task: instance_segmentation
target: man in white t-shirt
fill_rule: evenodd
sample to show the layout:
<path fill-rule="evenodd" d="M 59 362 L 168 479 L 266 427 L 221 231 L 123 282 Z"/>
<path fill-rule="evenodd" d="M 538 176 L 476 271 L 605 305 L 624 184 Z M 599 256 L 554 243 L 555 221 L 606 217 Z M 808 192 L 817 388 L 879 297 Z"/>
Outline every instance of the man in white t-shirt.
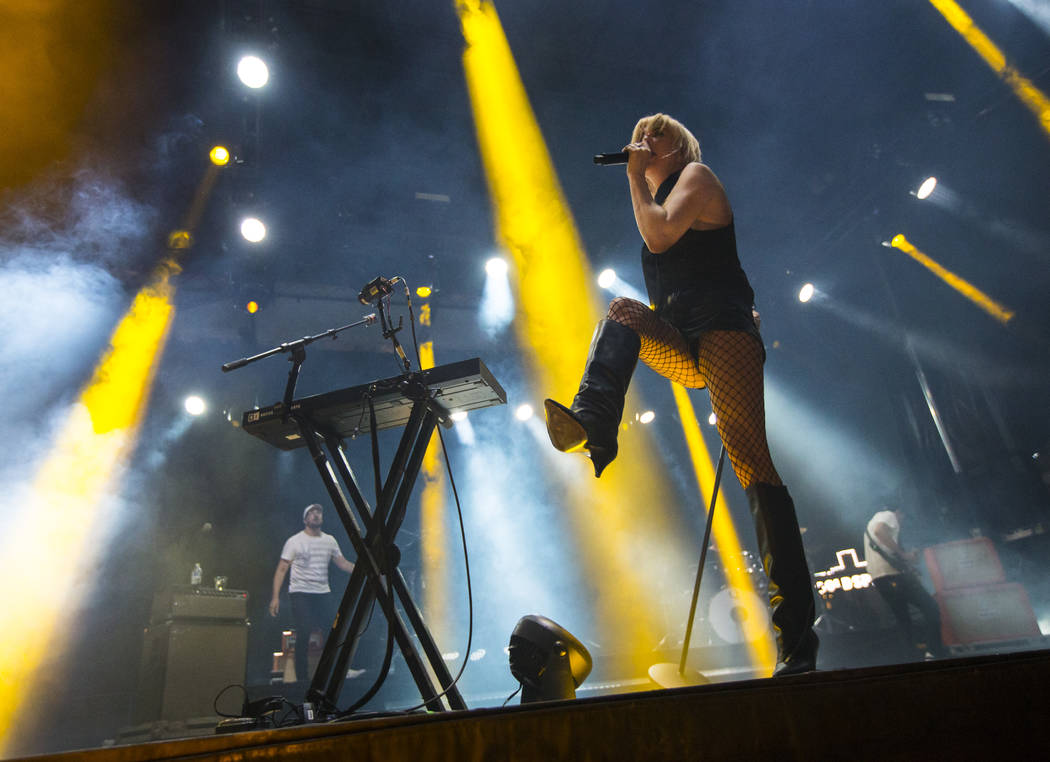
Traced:
<path fill-rule="evenodd" d="M 933 657 L 942 657 L 948 654 L 941 638 L 941 625 L 939 608 L 936 602 L 925 589 L 914 570 L 913 565 L 917 558 L 917 551 L 905 551 L 899 543 L 900 527 L 905 515 L 901 509 L 884 508 L 873 516 L 867 526 L 864 539 L 865 559 L 876 588 L 888 605 L 911 646 Z M 914 606 L 922 614 L 923 626 L 920 632 L 915 632 L 909 606 Z"/>
<path fill-rule="evenodd" d="M 288 539 L 284 545 L 274 576 L 271 602 L 269 608 L 270 614 L 276 618 L 280 608 L 279 598 L 284 579 L 290 568 L 289 594 L 296 637 L 295 659 L 297 681 L 307 681 L 307 658 L 309 639 L 312 632 L 319 629 L 325 637 L 331 626 L 333 614 L 332 597 L 328 579 L 329 566 L 332 562 L 343 571 L 352 572 L 354 564 L 345 559 L 334 537 L 321 531 L 323 520 L 323 508 L 319 503 L 306 506 L 303 512 L 304 529 Z"/>

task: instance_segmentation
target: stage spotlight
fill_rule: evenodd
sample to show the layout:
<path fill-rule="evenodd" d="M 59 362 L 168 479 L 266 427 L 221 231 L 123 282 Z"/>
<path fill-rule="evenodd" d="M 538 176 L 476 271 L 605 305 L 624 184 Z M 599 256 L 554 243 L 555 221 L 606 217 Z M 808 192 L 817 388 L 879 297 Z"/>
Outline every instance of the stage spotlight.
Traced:
<path fill-rule="evenodd" d="M 533 417 L 534 411 L 531 405 L 527 404 L 522 404 L 515 410 L 515 417 L 520 421 L 526 421 Z"/>
<path fill-rule="evenodd" d="M 505 275 L 509 269 L 506 261 L 499 257 L 494 257 L 487 260 L 485 267 L 486 273 L 493 276 Z"/>
<path fill-rule="evenodd" d="M 647 424 L 653 421 L 655 417 L 655 412 L 651 410 L 647 410 L 640 414 L 638 417 L 639 422 L 643 424 Z"/>
<path fill-rule="evenodd" d="M 450 414 L 451 420 L 458 422 L 467 419 L 468 415 L 468 411 L 457 411 Z"/>
<path fill-rule="evenodd" d="M 708 423 L 713 426 L 717 424 L 717 418 L 716 414 L 713 412 L 709 415 L 708 419 Z"/>
<path fill-rule="evenodd" d="M 268 82 L 269 74 L 267 65 L 260 58 L 250 55 L 240 59 L 237 66 L 237 74 L 242 83 L 248 87 L 254 89 L 262 88 Z"/>
<path fill-rule="evenodd" d="M 253 300 L 248 302 L 245 306 L 246 311 L 250 314 L 255 314 L 259 310 L 259 306 L 257 302 Z"/>
<path fill-rule="evenodd" d="M 545 617 L 537 615 L 528 615 L 520 618 L 511 635 L 509 646 L 509 660 L 511 673 L 522 686 L 521 704 L 543 701 L 574 699 L 576 690 L 584 681 L 591 671 L 592 661 L 590 654 L 581 642 L 558 624 Z"/>
<path fill-rule="evenodd" d="M 196 395 L 191 395 L 186 398 L 184 402 L 184 407 L 187 413 L 194 416 L 198 416 L 204 413 L 206 409 L 205 401 L 200 397 Z"/>
<path fill-rule="evenodd" d="M 629 283 L 620 278 L 612 268 L 606 268 L 599 273 L 597 280 L 598 286 L 616 296 L 624 296 L 644 303 L 648 303 L 647 295 Z"/>
<path fill-rule="evenodd" d="M 929 197 L 937 185 L 937 179 L 934 177 L 928 177 L 921 185 L 916 193 L 916 197 L 921 200 Z"/>
<path fill-rule="evenodd" d="M 168 248 L 174 250 L 183 250 L 191 248 L 193 244 L 193 239 L 192 235 L 189 231 L 182 229 L 176 229 L 171 232 L 168 237 Z"/>
<path fill-rule="evenodd" d="M 803 285 L 798 294 L 798 298 L 800 302 L 805 303 L 811 300 L 815 292 L 815 287 L 810 282 Z"/>
<path fill-rule="evenodd" d="M 473 447 L 476 442 L 476 437 L 470 419 L 466 415 L 466 411 L 458 413 L 464 417 L 457 421 L 454 427 L 455 433 L 458 439 L 459 443 L 467 447 Z"/>
<path fill-rule="evenodd" d="M 508 263 L 502 257 L 493 257 L 486 262 L 485 269 L 487 273 L 480 304 L 478 318 L 481 327 L 490 338 L 495 338 L 513 321 L 515 309 L 515 302 L 508 274 Z"/>
<path fill-rule="evenodd" d="M 224 166 L 229 162 L 230 156 L 229 151 L 224 146 L 216 145 L 209 151 L 209 157 L 212 163 L 217 166 Z"/>
<path fill-rule="evenodd" d="M 416 289 L 416 293 L 418 297 L 423 298 L 427 298 L 431 296 L 432 292 L 432 287 L 428 286 L 421 286 Z"/>
<path fill-rule="evenodd" d="M 262 241 L 266 236 L 266 227 L 262 221 L 253 217 L 248 217 L 241 221 L 240 231 L 244 239 L 252 243 L 257 243 Z"/>

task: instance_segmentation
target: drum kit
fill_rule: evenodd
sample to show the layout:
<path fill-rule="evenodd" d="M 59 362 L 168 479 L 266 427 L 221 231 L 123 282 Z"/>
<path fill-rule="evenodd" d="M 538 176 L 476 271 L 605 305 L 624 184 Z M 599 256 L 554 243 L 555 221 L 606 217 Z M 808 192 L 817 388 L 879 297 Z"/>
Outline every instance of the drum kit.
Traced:
<path fill-rule="evenodd" d="M 708 569 L 709 578 L 718 586 L 718 592 L 710 596 L 707 605 L 700 604 L 695 625 L 698 629 L 695 645 L 715 646 L 751 642 L 767 635 L 771 626 L 767 602 L 768 582 L 758 556 L 750 551 L 744 550 L 738 555 L 723 558 L 711 563 Z M 677 620 L 689 609 L 681 602 L 689 600 L 692 589 L 674 590 L 667 598 L 669 632 L 661 643 L 676 642 L 681 645 L 686 622 Z M 750 581 L 750 589 L 731 588 L 727 580 L 744 574 Z"/>

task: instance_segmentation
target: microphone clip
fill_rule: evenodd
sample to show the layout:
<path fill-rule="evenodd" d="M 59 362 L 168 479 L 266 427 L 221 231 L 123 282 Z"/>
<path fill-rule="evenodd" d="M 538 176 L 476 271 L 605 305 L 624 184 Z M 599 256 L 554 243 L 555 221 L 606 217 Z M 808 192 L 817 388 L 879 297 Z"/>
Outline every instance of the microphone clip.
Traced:
<path fill-rule="evenodd" d="M 389 279 L 379 276 L 368 283 L 363 287 L 358 296 L 359 301 L 365 305 L 375 304 L 383 298 L 392 294 L 394 284 L 400 280 L 400 278 Z"/>

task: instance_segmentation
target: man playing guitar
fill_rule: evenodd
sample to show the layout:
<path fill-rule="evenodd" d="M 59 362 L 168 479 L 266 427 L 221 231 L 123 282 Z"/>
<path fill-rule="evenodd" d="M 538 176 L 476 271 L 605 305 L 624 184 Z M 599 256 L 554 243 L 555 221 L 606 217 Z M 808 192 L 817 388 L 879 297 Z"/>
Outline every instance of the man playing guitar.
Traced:
<path fill-rule="evenodd" d="M 875 586 L 886 602 L 907 639 L 910 648 L 914 648 L 927 659 L 947 656 L 947 651 L 941 638 L 940 612 L 937 603 L 924 588 L 915 570 L 917 551 L 905 551 L 899 543 L 900 528 L 905 516 L 904 510 L 885 507 L 873 516 L 867 526 L 864 539 L 865 559 Z M 916 633 L 909 606 L 914 606 L 921 613 L 923 621 L 921 630 Z"/>

